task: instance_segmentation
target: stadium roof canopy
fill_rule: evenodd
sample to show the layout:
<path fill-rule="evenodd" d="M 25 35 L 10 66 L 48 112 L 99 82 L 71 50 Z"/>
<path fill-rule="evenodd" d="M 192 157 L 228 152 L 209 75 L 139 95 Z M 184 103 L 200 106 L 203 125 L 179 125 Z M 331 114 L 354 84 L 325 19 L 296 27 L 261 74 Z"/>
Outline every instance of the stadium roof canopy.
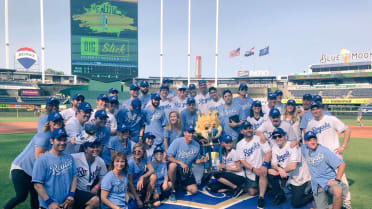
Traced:
<path fill-rule="evenodd" d="M 371 62 L 369 61 L 367 62 L 355 62 L 347 63 L 343 64 L 345 63 L 328 64 L 315 64 L 310 66 L 311 69 L 324 68 L 332 68 L 343 67 L 360 66 L 369 66 L 367 65 L 371 66 Z"/>
<path fill-rule="evenodd" d="M 10 69 L 0 68 L 0 72 L 16 72 L 16 70 L 14 69 Z"/>

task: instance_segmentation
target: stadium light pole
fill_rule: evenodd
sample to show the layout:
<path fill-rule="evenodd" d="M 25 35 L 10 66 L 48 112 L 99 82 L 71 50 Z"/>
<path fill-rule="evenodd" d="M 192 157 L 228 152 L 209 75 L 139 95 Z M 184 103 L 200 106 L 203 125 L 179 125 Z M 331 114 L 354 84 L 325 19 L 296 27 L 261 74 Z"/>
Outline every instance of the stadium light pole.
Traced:
<path fill-rule="evenodd" d="M 191 28 L 191 0 L 188 0 L 188 49 L 187 53 L 188 59 L 187 67 L 188 73 L 188 86 L 190 83 L 190 66 L 191 68 L 190 64 L 191 60 L 190 54 L 191 48 L 190 50 L 191 46 L 190 41 L 191 30 L 190 32 Z"/>
<path fill-rule="evenodd" d="M 216 39 L 215 56 L 215 86 L 217 89 L 218 83 L 218 39 L 219 23 L 219 0 L 216 0 Z"/>
<path fill-rule="evenodd" d="M 160 84 L 162 83 L 163 79 L 163 0 L 160 0 Z"/>
<path fill-rule="evenodd" d="M 9 45 L 10 47 L 9 41 L 8 24 L 8 0 L 5 0 L 5 8 L 4 6 L 5 14 L 5 26 L 4 24 L 5 28 L 5 54 L 6 64 L 6 68 L 8 69 L 10 68 L 9 51 Z"/>
<path fill-rule="evenodd" d="M 45 83 L 45 53 L 44 36 L 44 23 L 43 4 L 43 0 L 40 0 L 40 9 L 41 27 L 41 63 L 42 79 L 42 83 Z"/>

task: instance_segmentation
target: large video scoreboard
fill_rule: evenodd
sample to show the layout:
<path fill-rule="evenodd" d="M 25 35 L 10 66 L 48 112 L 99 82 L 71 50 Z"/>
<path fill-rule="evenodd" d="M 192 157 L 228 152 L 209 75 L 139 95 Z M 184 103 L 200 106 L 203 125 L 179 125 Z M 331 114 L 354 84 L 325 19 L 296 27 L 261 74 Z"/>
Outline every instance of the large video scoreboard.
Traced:
<path fill-rule="evenodd" d="M 82 75 L 92 79 L 105 82 L 130 79 L 138 76 L 138 4 L 137 0 L 70 0 L 71 10 L 71 64 L 72 74 L 77 75 Z"/>

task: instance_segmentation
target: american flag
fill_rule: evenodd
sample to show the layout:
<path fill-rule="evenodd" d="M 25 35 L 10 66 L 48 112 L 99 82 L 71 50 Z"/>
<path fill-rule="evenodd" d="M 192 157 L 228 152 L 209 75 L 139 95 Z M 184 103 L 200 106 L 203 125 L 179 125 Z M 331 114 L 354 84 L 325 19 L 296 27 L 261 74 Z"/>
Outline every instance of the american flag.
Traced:
<path fill-rule="evenodd" d="M 246 56 L 246 57 L 254 55 L 254 51 L 255 47 L 252 47 L 250 50 L 245 52 L 244 56 Z"/>
<path fill-rule="evenodd" d="M 238 56 L 240 56 L 240 48 L 238 48 L 230 52 L 229 57 L 232 58 Z"/>

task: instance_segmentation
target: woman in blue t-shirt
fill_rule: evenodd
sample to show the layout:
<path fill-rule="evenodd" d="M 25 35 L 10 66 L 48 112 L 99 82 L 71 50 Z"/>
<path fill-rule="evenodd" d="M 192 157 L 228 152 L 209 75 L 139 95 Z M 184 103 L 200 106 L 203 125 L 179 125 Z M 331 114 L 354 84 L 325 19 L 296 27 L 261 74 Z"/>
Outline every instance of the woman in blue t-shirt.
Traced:
<path fill-rule="evenodd" d="M 175 139 L 181 136 L 182 134 L 182 127 L 179 113 L 176 111 L 171 111 L 169 114 L 169 123 L 164 129 L 164 145 L 165 153 L 168 149 L 168 148 L 173 141 Z"/>
<path fill-rule="evenodd" d="M 128 165 L 126 155 L 125 153 L 119 151 L 113 155 L 110 165 L 111 171 L 106 174 L 103 178 L 101 184 L 101 202 L 102 200 L 101 209 L 127 209 L 126 198 L 126 192 L 128 184 L 128 171 L 127 173 Z"/>

